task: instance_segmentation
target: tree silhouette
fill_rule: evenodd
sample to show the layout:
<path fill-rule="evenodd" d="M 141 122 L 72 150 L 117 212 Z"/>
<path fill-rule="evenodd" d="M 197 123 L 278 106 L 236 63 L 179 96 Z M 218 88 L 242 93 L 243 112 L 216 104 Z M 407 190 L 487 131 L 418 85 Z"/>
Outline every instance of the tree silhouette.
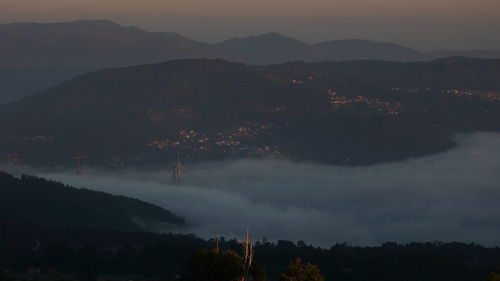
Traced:
<path fill-rule="evenodd" d="M 491 273 L 488 278 L 487 281 L 500 281 L 500 266 L 496 271 Z"/>
<path fill-rule="evenodd" d="M 0 281 L 11 281 L 12 279 L 12 278 L 1 270 L 0 271 Z"/>
<path fill-rule="evenodd" d="M 243 277 L 240 279 L 243 281 L 249 281 L 251 278 L 251 270 L 253 262 L 254 254 L 253 238 L 249 235 L 248 229 L 245 233 L 245 240 L 241 240 L 238 242 L 242 245 L 243 251 L 243 272 L 244 270 Z"/>
<path fill-rule="evenodd" d="M 234 251 L 201 250 L 196 253 L 189 262 L 187 271 L 184 280 L 189 281 L 237 281 L 243 274 L 242 258 Z"/>
<path fill-rule="evenodd" d="M 302 263 L 302 259 L 296 258 L 295 260 L 290 262 L 285 272 L 280 277 L 280 281 L 325 281 L 325 277 L 321 274 L 319 268 L 315 265 L 309 263 L 305 264 Z"/>
<path fill-rule="evenodd" d="M 230 250 L 222 251 L 215 249 L 209 250 L 201 250 L 194 254 L 188 264 L 188 267 L 183 279 L 185 281 L 240 281 L 244 276 L 244 269 L 243 258 L 235 252 Z M 253 281 L 267 281 L 267 275 L 264 269 L 263 269 L 254 263 L 249 269 L 248 278 Z"/>

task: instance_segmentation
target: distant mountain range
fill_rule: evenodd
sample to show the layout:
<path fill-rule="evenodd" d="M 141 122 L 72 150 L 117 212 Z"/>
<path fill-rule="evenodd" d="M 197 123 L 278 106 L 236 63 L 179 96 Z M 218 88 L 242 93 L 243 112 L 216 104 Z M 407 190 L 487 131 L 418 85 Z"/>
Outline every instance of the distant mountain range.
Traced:
<path fill-rule="evenodd" d="M 447 56 L 463 56 L 481 58 L 500 58 L 500 50 L 445 51 L 430 53 L 424 53 L 394 44 L 376 42 L 365 40 L 338 40 L 314 44 L 309 44 L 275 33 L 271 33 L 243 38 L 234 38 L 220 43 L 212 44 L 195 41 L 175 33 L 157 32 L 150 32 L 134 27 L 124 27 L 110 21 L 101 20 L 97 21 L 80 21 L 61 23 L 17 23 L 0 25 L 0 104 L 37 92 L 70 78 L 87 72 L 105 68 L 154 63 L 183 58 L 217 58 L 254 65 L 273 64 L 295 61 L 315 62 L 324 61 L 368 60 L 407 61 L 426 61 Z"/>
<path fill-rule="evenodd" d="M 428 62 L 406 63 L 371 61 L 307 63 L 299 62 L 265 66 L 251 66 L 219 60 L 195 59 L 104 70 L 86 74 L 63 83 L 34 96 L 0 107 L 0 161 L 41 165 L 73 165 L 72 156 L 82 153 L 91 157 L 85 163 L 117 167 L 150 164 L 167 165 L 179 151 L 185 161 L 211 160 L 246 157 L 274 157 L 301 160 L 311 160 L 342 165 L 363 165 L 397 160 L 444 151 L 454 146 L 451 136 L 457 133 L 500 130 L 500 60 L 453 58 Z"/>
<path fill-rule="evenodd" d="M 162 226 L 168 228 L 185 225 L 185 220 L 162 208 L 142 201 L 121 196 L 115 196 L 101 192 L 73 188 L 60 183 L 31 176 L 24 176 L 17 178 L 0 171 L 0 221 L 8 219 L 13 222 L 32 224 L 41 227 L 80 229 L 88 229 L 130 231 L 145 231 L 144 226 L 148 225 L 152 227 Z"/>

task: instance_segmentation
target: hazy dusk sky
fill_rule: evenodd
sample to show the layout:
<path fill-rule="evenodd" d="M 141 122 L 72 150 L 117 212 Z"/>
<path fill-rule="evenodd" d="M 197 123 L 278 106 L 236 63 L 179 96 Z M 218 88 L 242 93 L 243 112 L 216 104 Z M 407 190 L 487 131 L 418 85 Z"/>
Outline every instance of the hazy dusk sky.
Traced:
<path fill-rule="evenodd" d="M 245 36 L 274 31 L 312 43 L 322 41 L 336 39 L 359 38 L 397 43 L 423 50 L 484 48 L 500 49 L 500 0 L 306 0 L 114 0 L 0 0 L 0 23 L 21 22 L 43 22 L 66 21 L 81 19 L 110 19 L 124 25 L 135 25 L 151 31 L 168 31 L 177 32 L 197 40 L 213 42 L 227 39 L 236 36 Z"/>

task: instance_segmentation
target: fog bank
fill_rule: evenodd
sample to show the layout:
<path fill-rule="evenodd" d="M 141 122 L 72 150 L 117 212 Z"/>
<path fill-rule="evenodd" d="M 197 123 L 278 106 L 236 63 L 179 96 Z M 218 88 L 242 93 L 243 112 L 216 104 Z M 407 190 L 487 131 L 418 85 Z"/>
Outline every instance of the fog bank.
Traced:
<path fill-rule="evenodd" d="M 238 236 L 246 228 L 250 229 L 255 238 L 302 240 L 316 245 L 329 246 L 338 242 L 346 242 L 359 245 L 374 245 L 389 241 L 403 242 L 414 241 L 450 241 L 475 242 L 487 245 L 500 245 L 500 134 L 483 133 L 458 138 L 459 148 L 442 154 L 395 163 L 353 168 L 330 166 L 311 163 L 296 163 L 274 160 L 249 160 L 203 163 L 188 166 L 183 183 L 179 185 L 172 184 L 167 170 L 109 172 L 90 170 L 87 176 L 79 176 L 72 173 L 38 173 L 39 176 L 54 179 L 75 186 L 133 197 L 159 205 L 186 218 L 190 227 L 185 232 L 192 232 L 203 237 L 225 236 L 230 237 Z"/>

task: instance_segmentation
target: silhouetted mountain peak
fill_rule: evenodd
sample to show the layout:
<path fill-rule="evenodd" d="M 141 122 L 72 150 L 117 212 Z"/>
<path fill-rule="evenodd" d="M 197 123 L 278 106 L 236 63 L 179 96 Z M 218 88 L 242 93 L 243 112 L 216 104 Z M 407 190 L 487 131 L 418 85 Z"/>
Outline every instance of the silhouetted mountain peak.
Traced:
<path fill-rule="evenodd" d="M 226 58 L 230 60 L 255 64 L 269 64 L 280 63 L 288 61 L 295 61 L 299 59 L 306 60 L 310 57 L 311 50 L 309 45 L 299 40 L 282 35 L 274 32 L 259 35 L 241 38 L 234 38 L 217 44 L 216 46 L 220 48 L 217 52 L 217 56 Z"/>
<path fill-rule="evenodd" d="M 95 29 L 104 28 L 127 28 L 109 20 L 76 20 L 78 21 L 62 22 L 52 22 L 42 23 L 24 22 L 4 24 L 0 24 L 0 27 L 3 27 L 4 30 L 18 31 L 31 30 L 41 30 L 55 28 L 91 28 Z"/>
<path fill-rule="evenodd" d="M 262 34 L 253 36 L 243 37 L 237 37 L 218 43 L 223 45 L 232 44 L 248 44 L 265 43 L 263 44 L 274 43 L 293 44 L 308 45 L 301 41 L 294 38 L 288 37 L 279 33 L 275 32 L 270 32 Z"/>
<path fill-rule="evenodd" d="M 319 43 L 314 46 L 317 52 L 318 58 L 330 60 L 348 60 L 371 59 L 378 60 L 401 61 L 421 61 L 426 59 L 426 55 L 413 49 L 395 44 L 361 39 L 345 39 L 343 40 L 335 40 Z"/>
<path fill-rule="evenodd" d="M 370 40 L 362 39 L 342 39 L 340 40 L 333 40 L 320 43 L 314 45 L 319 47 L 334 46 L 356 47 L 369 48 L 377 48 L 394 49 L 398 49 L 405 50 L 417 53 L 419 52 L 414 49 L 395 44 L 391 43 L 374 41 Z"/>
<path fill-rule="evenodd" d="M 126 30 L 130 32 L 135 32 L 150 33 L 143 29 L 133 25 L 128 26 L 124 26 L 110 20 L 76 20 L 78 21 L 69 22 L 67 23 L 68 27 L 72 27 L 71 26 L 79 28 L 84 28 L 96 30 Z"/>
<path fill-rule="evenodd" d="M 109 20 L 79 20 L 70 22 L 48 23 L 22 23 L 0 24 L 0 104 L 37 92 L 80 74 L 106 68 L 155 63 L 177 59 L 206 58 L 218 58 L 253 65 L 261 65 L 276 64 L 294 61 L 316 62 L 325 61 L 378 60 L 409 62 L 414 61 L 429 61 L 436 58 L 455 56 L 487 58 L 500 58 L 500 50 L 443 51 L 431 53 L 422 53 L 410 48 L 395 44 L 359 39 L 336 40 L 315 44 L 309 44 L 276 32 L 271 32 L 245 37 L 238 37 L 214 44 L 195 41 L 176 33 L 166 32 L 150 32 L 134 26 L 124 26 Z"/>
<path fill-rule="evenodd" d="M 296 39 L 291 37 L 289 37 L 284 35 L 276 32 L 268 32 L 253 37 L 256 38 L 264 39 L 283 40 L 287 40 L 300 41 Z"/>
<path fill-rule="evenodd" d="M 83 25 L 102 26 L 110 26 L 121 27 L 120 25 L 113 21 L 104 19 L 100 19 L 98 20 L 78 20 L 70 22 L 69 22 L 66 24 L 73 25 L 78 25 L 83 26 Z"/>

